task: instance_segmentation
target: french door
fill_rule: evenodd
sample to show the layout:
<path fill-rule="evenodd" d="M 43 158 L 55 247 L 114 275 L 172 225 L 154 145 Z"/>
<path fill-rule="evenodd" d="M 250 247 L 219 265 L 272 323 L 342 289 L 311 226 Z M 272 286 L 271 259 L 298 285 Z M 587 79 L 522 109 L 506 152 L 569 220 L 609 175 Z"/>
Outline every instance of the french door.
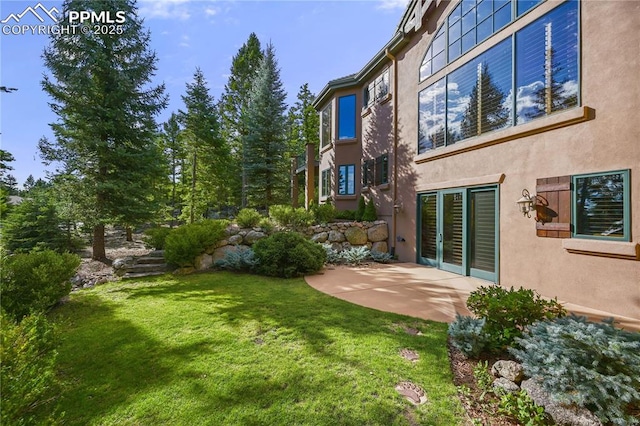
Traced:
<path fill-rule="evenodd" d="M 418 246 L 418 262 L 459 274 L 472 276 L 495 282 L 497 282 L 498 248 L 498 196 L 496 187 L 485 187 L 445 190 L 419 195 Z"/>

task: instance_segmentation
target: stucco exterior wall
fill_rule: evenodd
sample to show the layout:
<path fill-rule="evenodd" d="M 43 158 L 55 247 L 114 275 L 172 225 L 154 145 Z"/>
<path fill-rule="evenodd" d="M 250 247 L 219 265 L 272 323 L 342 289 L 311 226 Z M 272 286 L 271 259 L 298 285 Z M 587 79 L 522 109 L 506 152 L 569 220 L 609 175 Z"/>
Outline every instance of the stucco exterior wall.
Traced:
<path fill-rule="evenodd" d="M 536 237 L 536 221 L 522 216 L 516 204 L 524 187 L 535 194 L 536 180 L 540 178 L 631 169 L 631 242 L 640 243 L 640 130 L 635 115 L 640 106 L 640 3 L 583 1 L 580 6 L 581 21 L 581 107 L 555 114 L 532 122 L 460 142 L 444 149 L 452 155 L 436 159 L 431 153 L 417 157 L 418 91 L 445 74 L 447 70 L 422 84 L 418 84 L 418 70 L 435 30 L 457 2 L 441 6 L 405 49 L 397 55 L 399 70 L 398 116 L 401 147 L 408 161 L 399 172 L 399 197 L 404 205 L 397 218 L 398 233 L 405 241 L 397 244 L 396 251 L 402 261 L 416 262 L 416 244 L 417 194 L 422 189 L 442 189 L 459 186 L 461 182 L 493 183 L 499 175 L 499 265 L 498 280 L 500 285 L 533 288 L 544 295 L 636 318 L 640 317 L 640 261 L 573 253 L 563 248 L 563 239 Z M 547 2 L 513 25 L 524 26 L 560 2 Z M 455 152 L 484 142 L 488 143 L 512 134 L 512 140 L 464 152 Z M 486 48 L 481 45 L 462 57 L 459 63 L 471 58 Z M 540 127 L 557 125 L 562 127 L 538 133 Z M 485 44 L 489 45 L 502 38 L 498 33 Z M 582 122 L 570 124 L 576 117 L 584 117 Z"/>

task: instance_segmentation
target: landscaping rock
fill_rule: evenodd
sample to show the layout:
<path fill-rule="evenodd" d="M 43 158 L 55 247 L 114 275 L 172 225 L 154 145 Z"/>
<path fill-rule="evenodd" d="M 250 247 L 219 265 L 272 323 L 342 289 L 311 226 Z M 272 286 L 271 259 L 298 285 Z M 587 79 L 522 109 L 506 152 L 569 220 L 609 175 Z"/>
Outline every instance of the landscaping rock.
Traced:
<path fill-rule="evenodd" d="M 198 270 L 204 270 L 208 269 L 212 266 L 214 261 L 214 257 L 211 255 L 206 253 L 196 257 L 194 264 L 195 262 L 195 268 Z"/>
<path fill-rule="evenodd" d="M 228 246 L 221 247 L 215 250 L 212 257 L 212 261 L 213 263 L 226 257 L 227 253 L 232 252 L 236 252 L 241 249 L 239 248 L 241 247 L 245 247 L 247 246 L 239 245 L 226 245 Z"/>
<path fill-rule="evenodd" d="M 387 253 L 388 251 L 388 246 L 386 241 L 379 241 L 381 242 L 376 242 L 372 244 L 371 250 L 372 252 Z"/>
<path fill-rule="evenodd" d="M 564 406 L 554 401 L 551 395 L 544 391 L 537 380 L 532 379 L 522 381 L 521 388 L 526 391 L 534 402 L 538 405 L 544 407 L 546 412 L 552 417 L 556 424 L 564 426 L 602 426 L 602 424 L 596 416 L 585 408 L 577 407 L 570 407 Z"/>
<path fill-rule="evenodd" d="M 262 232 L 251 230 L 244 236 L 244 243 L 247 245 L 252 245 L 259 240 L 266 237 L 266 234 Z"/>
<path fill-rule="evenodd" d="M 512 393 L 519 392 L 520 388 L 516 383 L 503 377 L 500 377 L 493 381 L 493 387 L 496 389 L 501 389 L 507 392 Z"/>
<path fill-rule="evenodd" d="M 491 372 L 495 377 L 504 378 L 512 382 L 516 383 L 520 383 L 524 376 L 522 365 L 514 361 L 504 360 L 499 360 L 492 365 Z"/>
<path fill-rule="evenodd" d="M 227 239 L 229 245 L 238 245 L 242 244 L 243 240 L 243 237 L 239 235 L 236 234 L 229 237 L 228 240 Z"/>
<path fill-rule="evenodd" d="M 328 239 L 328 233 L 326 232 L 321 232 L 312 236 L 311 240 L 318 243 L 323 243 L 327 241 Z"/>
<path fill-rule="evenodd" d="M 347 241 L 352 245 L 365 245 L 367 242 L 367 232 L 362 229 L 363 228 L 357 227 L 350 227 L 345 231 L 344 235 Z"/>
<path fill-rule="evenodd" d="M 114 271 L 117 271 L 126 268 L 126 266 L 133 264 L 135 258 L 131 256 L 127 256 L 127 257 L 115 259 L 112 264 Z"/>
<path fill-rule="evenodd" d="M 339 243 L 345 241 L 345 236 L 343 233 L 339 232 L 336 230 L 331 230 L 328 234 L 328 241 L 332 243 L 338 242 Z"/>
<path fill-rule="evenodd" d="M 386 241 L 388 238 L 388 228 L 386 223 L 381 223 L 373 226 L 367 230 L 368 240 L 372 242 L 377 242 Z"/>
<path fill-rule="evenodd" d="M 396 385 L 395 389 L 409 401 L 415 405 L 419 405 L 423 404 L 428 401 L 424 390 L 420 387 L 413 383 L 409 382 L 401 382 Z"/>

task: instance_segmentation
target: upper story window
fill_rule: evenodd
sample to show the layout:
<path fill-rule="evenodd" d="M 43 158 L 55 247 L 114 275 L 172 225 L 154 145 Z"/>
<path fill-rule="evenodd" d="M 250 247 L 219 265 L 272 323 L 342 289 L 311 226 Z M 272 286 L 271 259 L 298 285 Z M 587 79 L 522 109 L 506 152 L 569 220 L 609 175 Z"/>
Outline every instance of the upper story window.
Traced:
<path fill-rule="evenodd" d="M 578 73 L 578 1 L 569 0 L 480 55 L 468 61 L 419 93 L 419 130 L 418 153 L 455 143 L 461 140 L 506 127 L 518 124 L 578 105 L 579 86 Z"/>
<path fill-rule="evenodd" d="M 363 93 L 364 97 L 363 107 L 368 107 L 372 105 L 386 96 L 389 92 L 389 70 L 387 69 L 379 76 L 365 88 Z"/>
<path fill-rule="evenodd" d="M 389 169 L 388 154 L 384 154 L 376 158 L 365 160 L 362 167 L 362 186 L 365 187 L 387 184 L 389 181 Z"/>
<path fill-rule="evenodd" d="M 436 34 L 424 57 L 420 70 L 420 82 L 443 68 L 447 63 L 451 62 L 504 27 L 512 21 L 514 16 L 520 16 L 544 0 L 537 0 L 518 1 L 513 0 L 463 0 L 449 15 L 444 23 Z"/>
<path fill-rule="evenodd" d="M 578 237 L 598 239 L 609 239 L 630 241 L 630 229 L 629 170 L 620 171 L 573 176 L 572 208 L 574 216 L 574 232 L 573 236 Z"/>
<path fill-rule="evenodd" d="M 332 104 L 330 103 L 321 111 L 321 148 L 322 148 L 330 144 L 332 140 L 331 135 L 332 111 Z"/>
<path fill-rule="evenodd" d="M 346 95 L 348 96 L 343 96 L 338 99 L 338 139 L 352 139 L 356 137 L 356 95 Z"/>

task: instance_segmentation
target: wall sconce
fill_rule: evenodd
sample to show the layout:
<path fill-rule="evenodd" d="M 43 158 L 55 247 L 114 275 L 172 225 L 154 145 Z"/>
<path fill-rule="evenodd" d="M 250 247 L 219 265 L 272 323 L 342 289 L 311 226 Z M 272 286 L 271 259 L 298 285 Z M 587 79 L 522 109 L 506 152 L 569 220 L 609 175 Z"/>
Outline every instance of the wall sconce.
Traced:
<path fill-rule="evenodd" d="M 527 189 L 523 189 L 522 193 L 522 197 L 517 201 L 517 205 L 518 205 L 521 213 L 529 218 L 531 217 L 530 212 L 535 209 L 537 196 L 531 196 Z"/>
<path fill-rule="evenodd" d="M 395 204 L 393 207 L 396 213 L 400 212 L 402 208 L 402 202 L 398 202 L 400 203 Z"/>

